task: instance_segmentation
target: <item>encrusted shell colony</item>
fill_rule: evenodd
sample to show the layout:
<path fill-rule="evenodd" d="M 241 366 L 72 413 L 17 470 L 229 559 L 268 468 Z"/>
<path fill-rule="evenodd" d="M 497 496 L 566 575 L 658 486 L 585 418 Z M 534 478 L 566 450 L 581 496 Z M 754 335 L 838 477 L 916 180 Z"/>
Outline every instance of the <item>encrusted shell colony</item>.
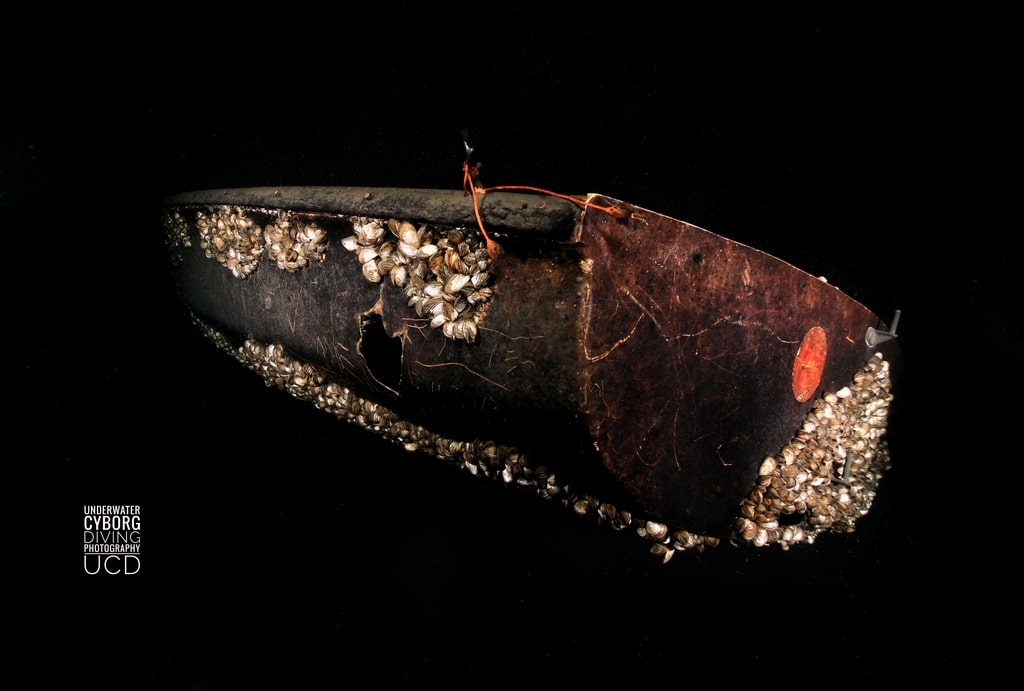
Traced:
<path fill-rule="evenodd" d="M 877 353 L 857 372 L 849 386 L 825 394 L 816 401 L 792 441 L 762 463 L 757 483 L 739 507 L 731 542 L 760 546 L 778 544 L 784 549 L 801 542 L 812 543 L 823 531 L 853 531 L 856 520 L 867 513 L 882 473 L 889 468 L 889 452 L 883 439 L 891 396 L 888 363 Z M 529 488 L 547 500 L 559 500 L 579 516 L 592 516 L 616 530 L 631 529 L 651 544 L 650 551 L 666 562 L 677 552 L 719 545 L 719 538 L 691 533 L 622 509 L 572 487 L 543 466 L 532 466 L 527 456 L 514 448 L 491 441 L 450 439 L 399 418 L 392 410 L 363 398 L 331 379 L 326 371 L 290 356 L 282 346 L 247 340 L 238 348 L 213 328 L 196 319 L 197 324 L 214 343 L 264 378 L 265 382 L 334 415 L 372 431 L 410 451 L 422 451 L 480 476 L 503 481 L 507 485 Z"/>
<path fill-rule="evenodd" d="M 813 542 L 817 535 L 826 530 L 852 532 L 857 519 L 867 514 L 873 501 L 881 474 L 890 467 L 888 449 L 880 440 L 884 434 L 891 400 L 889 366 L 879 353 L 870 358 L 864 367 L 855 374 L 850 385 L 816 399 L 801 428 L 780 452 L 764 459 L 756 486 L 742 505 L 734 528 L 738 538 L 756 545 L 778 542 L 784 548 L 799 542 Z"/>
<path fill-rule="evenodd" d="M 293 221 L 287 212 L 280 212 L 272 224 L 267 225 L 264 231 L 265 246 L 269 256 L 276 264 L 278 268 L 293 272 L 312 264 L 318 264 L 323 261 L 327 237 L 326 232 L 314 223 L 307 223 L 301 220 Z"/>
<path fill-rule="evenodd" d="M 235 277 L 244 278 L 254 271 L 264 250 L 264 244 L 261 229 L 240 207 L 220 206 L 210 210 L 197 212 L 196 225 L 200 235 L 200 246 L 208 257 L 213 258 L 230 270 Z"/>
<path fill-rule="evenodd" d="M 166 230 L 165 240 L 169 250 L 172 260 L 176 262 L 181 260 L 180 249 L 191 247 L 192 243 L 191 239 L 189 223 L 179 211 L 171 211 L 164 214 L 163 223 Z"/>
<path fill-rule="evenodd" d="M 356 255 L 364 278 L 373 283 L 389 282 L 405 292 L 410 308 L 449 338 L 474 342 L 488 302 L 493 298 L 492 263 L 481 232 L 469 228 L 423 225 L 418 228 L 408 221 L 355 217 L 348 219 L 355 234 L 342 238 L 341 245 Z M 264 251 L 279 269 L 292 272 L 324 262 L 328 238 L 326 230 L 287 211 L 268 209 L 250 209 L 224 205 L 197 209 L 194 217 L 200 245 L 206 256 L 216 260 L 238 278 L 245 279 L 256 270 Z M 167 242 L 172 250 L 191 246 L 189 221 L 178 211 L 164 213 L 163 223 L 167 231 Z M 271 219 L 262 229 L 253 216 L 262 216 Z"/>
<path fill-rule="evenodd" d="M 365 279 L 376 284 L 387 279 L 395 286 L 404 290 L 410 307 L 414 308 L 418 316 L 429 319 L 430 327 L 439 328 L 446 337 L 472 342 L 476 340 L 479 322 L 484 314 L 483 308 L 494 294 L 490 286 L 492 261 L 481 233 L 463 228 L 443 228 L 424 225 L 418 227 L 407 221 L 354 218 L 353 222 L 354 234 L 343 239 L 343 246 L 358 256 Z"/>
<path fill-rule="evenodd" d="M 293 272 L 305 267 L 323 262 L 327 243 L 327 232 L 314 223 L 305 221 L 286 211 L 260 210 L 261 215 L 270 217 L 271 222 L 262 228 L 247 209 L 227 205 L 198 209 L 195 213 L 195 227 L 198 232 L 200 247 L 207 257 L 214 259 L 231 271 L 236 278 L 244 279 L 257 269 L 260 260 L 265 251 L 278 268 Z M 191 246 L 190 223 L 179 210 L 164 213 L 163 223 L 167 232 L 166 238 L 173 258 L 177 257 L 176 249 Z"/>

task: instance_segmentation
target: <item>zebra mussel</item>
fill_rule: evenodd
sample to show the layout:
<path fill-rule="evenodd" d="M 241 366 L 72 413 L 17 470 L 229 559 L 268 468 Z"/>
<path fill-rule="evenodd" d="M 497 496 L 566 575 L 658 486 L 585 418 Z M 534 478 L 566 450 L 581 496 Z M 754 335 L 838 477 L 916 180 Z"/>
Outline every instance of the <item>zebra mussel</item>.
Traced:
<path fill-rule="evenodd" d="M 374 284 L 387 280 L 395 287 L 403 290 L 417 316 L 427 320 L 432 328 L 439 328 L 447 338 L 472 342 L 476 340 L 486 304 L 495 295 L 491 286 L 492 262 L 481 232 L 465 228 L 448 228 L 424 224 L 417 228 L 412 222 L 393 219 L 384 220 L 358 217 L 352 219 L 354 234 L 343 238 L 342 245 L 357 256 L 364 278 Z"/>
<path fill-rule="evenodd" d="M 263 210 L 273 219 L 263 229 L 247 210 L 236 206 L 219 206 L 196 210 L 195 226 L 198 232 L 200 247 L 208 258 L 215 259 L 236 277 L 244 279 L 254 272 L 265 252 L 278 268 L 293 272 L 310 265 L 323 263 L 327 241 L 327 232 L 316 224 L 295 217 L 287 211 Z M 163 224 L 167 232 L 166 240 L 172 250 L 191 246 L 188 220 L 177 210 L 164 215 Z"/>

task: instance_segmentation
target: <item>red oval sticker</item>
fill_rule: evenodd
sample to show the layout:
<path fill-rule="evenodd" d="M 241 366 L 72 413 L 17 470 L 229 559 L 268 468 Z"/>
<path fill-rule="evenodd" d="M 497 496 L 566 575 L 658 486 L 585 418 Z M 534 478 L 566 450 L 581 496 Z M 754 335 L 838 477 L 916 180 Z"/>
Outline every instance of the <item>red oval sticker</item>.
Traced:
<path fill-rule="evenodd" d="M 792 386 L 795 399 L 799 402 L 804 402 L 810 399 L 819 385 L 824 368 L 827 352 L 827 341 L 824 329 L 816 326 L 810 329 L 803 339 L 795 357 L 792 378 Z"/>

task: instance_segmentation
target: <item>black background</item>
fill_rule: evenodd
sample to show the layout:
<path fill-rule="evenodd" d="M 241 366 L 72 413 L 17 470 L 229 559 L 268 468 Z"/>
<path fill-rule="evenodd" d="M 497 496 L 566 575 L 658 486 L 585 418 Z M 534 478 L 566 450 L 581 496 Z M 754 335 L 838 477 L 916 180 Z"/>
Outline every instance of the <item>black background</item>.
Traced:
<path fill-rule="evenodd" d="M 1009 215 L 1013 98 L 1005 18 L 844 13 L 675 11 L 631 7 L 580 11 L 470 4 L 428 13 L 397 5 L 327 9 L 252 3 L 223 17 L 177 5 L 138 15 L 28 11 L 7 25 L 5 103 L 0 119 L 0 210 L 4 217 L 4 457 L 12 473 L 5 533 L 15 671 L 28 678 L 156 689 L 213 689 L 322 680 L 324 685 L 449 683 L 493 686 L 694 683 L 855 687 L 888 679 L 893 668 L 919 682 L 973 682 L 1001 671 L 1020 637 L 1020 600 L 1010 556 L 1021 532 L 1013 513 L 1019 456 L 1014 402 L 1021 380 L 1015 221 Z M 894 466 L 858 530 L 785 551 L 725 546 L 659 563 L 637 537 L 576 518 L 564 509 L 406 453 L 270 389 L 210 345 L 192 327 L 171 286 L 157 213 L 160 199 L 185 190 L 260 185 L 333 185 L 459 188 L 463 127 L 473 134 L 486 184 L 527 184 L 572 193 L 599 192 L 702 226 L 822 275 L 887 319 L 898 308 L 904 360 L 889 431 Z M 132 577 L 87 577 L 80 562 L 83 504 L 139 504 L 143 515 L 143 571 Z"/>

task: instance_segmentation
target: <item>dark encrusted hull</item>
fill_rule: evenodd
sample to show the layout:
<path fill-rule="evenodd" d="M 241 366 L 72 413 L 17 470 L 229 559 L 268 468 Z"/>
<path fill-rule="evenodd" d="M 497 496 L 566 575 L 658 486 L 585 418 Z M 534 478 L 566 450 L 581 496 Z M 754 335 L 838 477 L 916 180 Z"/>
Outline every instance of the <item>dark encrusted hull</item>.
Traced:
<path fill-rule="evenodd" d="M 166 200 L 164 216 L 181 296 L 210 337 L 285 390 L 414 449 L 424 450 L 479 472 L 560 498 L 580 513 L 635 527 L 665 552 L 732 536 L 760 544 L 803 542 L 824 529 L 848 529 L 868 507 L 888 458 L 882 441 L 898 341 L 865 337 L 886 328 L 875 314 L 836 288 L 774 257 L 683 222 L 596 195 L 584 198 L 597 208 L 543 195 L 488 192 L 480 198 L 483 226 L 505 251 L 499 258 L 488 254 L 468 197 L 460 191 L 335 188 L 259 188 L 188 193 Z"/>

